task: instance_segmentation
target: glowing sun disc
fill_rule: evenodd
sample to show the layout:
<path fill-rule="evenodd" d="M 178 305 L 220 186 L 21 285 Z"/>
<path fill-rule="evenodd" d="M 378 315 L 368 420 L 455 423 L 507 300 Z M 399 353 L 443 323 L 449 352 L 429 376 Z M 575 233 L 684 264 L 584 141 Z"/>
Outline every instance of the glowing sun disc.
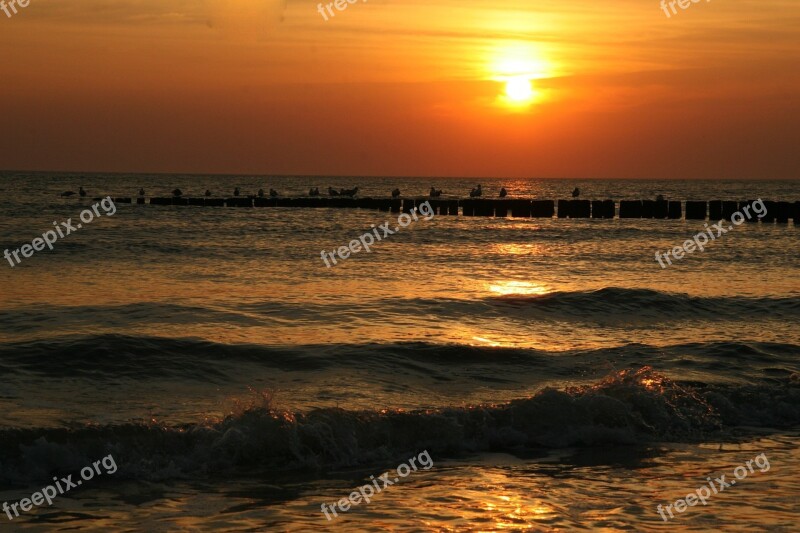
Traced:
<path fill-rule="evenodd" d="M 513 102 L 527 102 L 533 99 L 534 93 L 530 79 L 519 77 L 508 79 L 506 84 L 505 91 L 506 96 Z"/>

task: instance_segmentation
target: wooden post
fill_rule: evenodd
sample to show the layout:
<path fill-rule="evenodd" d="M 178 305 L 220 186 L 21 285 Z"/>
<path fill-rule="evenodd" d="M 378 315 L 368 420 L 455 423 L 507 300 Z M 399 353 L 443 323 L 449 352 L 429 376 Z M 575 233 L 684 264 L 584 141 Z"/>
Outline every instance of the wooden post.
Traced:
<path fill-rule="evenodd" d="M 721 200 L 715 200 L 709 202 L 709 221 L 718 221 L 723 219 L 723 204 Z"/>
<path fill-rule="evenodd" d="M 789 219 L 791 216 L 791 203 L 784 201 L 777 202 L 776 217 L 778 223 L 788 223 Z"/>
<path fill-rule="evenodd" d="M 667 201 L 665 200 L 658 201 L 658 199 L 655 203 L 655 209 L 654 218 L 659 219 L 667 219 L 669 212 L 669 205 Z"/>
<path fill-rule="evenodd" d="M 591 202 L 588 200 L 570 200 L 570 218 L 590 218 L 591 208 Z"/>
<path fill-rule="evenodd" d="M 722 213 L 721 218 L 725 220 L 731 220 L 733 214 L 737 212 L 738 206 L 737 201 L 722 201 Z M 711 221 L 716 220 L 712 218 Z"/>
<path fill-rule="evenodd" d="M 459 203 L 461 203 L 462 211 L 464 216 L 475 216 L 475 200 L 463 200 Z"/>
<path fill-rule="evenodd" d="M 642 218 L 646 218 L 650 219 L 655 218 L 655 200 L 642 200 Z"/>
<path fill-rule="evenodd" d="M 509 205 L 510 201 L 506 200 L 495 200 L 494 205 L 495 216 L 498 217 L 504 218 L 508 216 Z"/>
<path fill-rule="evenodd" d="M 682 205 L 680 201 L 668 201 L 668 218 L 674 220 L 678 220 L 682 219 Z"/>
<path fill-rule="evenodd" d="M 708 206 L 707 202 L 703 201 L 686 201 L 686 220 L 707 220 L 707 212 Z"/>
<path fill-rule="evenodd" d="M 761 220 L 764 223 L 774 223 L 776 218 L 777 204 L 773 201 L 763 201 L 766 208 L 767 212 Z"/>
<path fill-rule="evenodd" d="M 512 200 L 511 207 L 512 212 L 510 216 L 517 218 L 531 218 L 531 204 L 530 200 Z"/>
<path fill-rule="evenodd" d="M 494 201 L 485 199 L 479 199 L 475 201 L 475 216 L 481 216 L 490 217 L 494 216 Z"/>
<path fill-rule="evenodd" d="M 557 205 L 558 209 L 557 210 L 557 218 L 568 218 L 571 214 L 571 206 L 569 200 L 558 200 Z"/>
<path fill-rule="evenodd" d="M 634 201 L 630 200 L 624 200 L 620 202 L 620 218 L 641 218 L 642 214 L 642 200 L 636 200 Z"/>
<path fill-rule="evenodd" d="M 555 214 L 555 204 L 553 200 L 534 200 L 531 202 L 532 212 L 532 217 L 537 218 L 552 218 Z"/>

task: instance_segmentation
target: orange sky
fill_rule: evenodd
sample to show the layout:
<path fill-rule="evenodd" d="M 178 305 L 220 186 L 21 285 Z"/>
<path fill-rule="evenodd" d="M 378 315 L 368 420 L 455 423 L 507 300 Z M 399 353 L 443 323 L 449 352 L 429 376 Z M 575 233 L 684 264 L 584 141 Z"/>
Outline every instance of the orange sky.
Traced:
<path fill-rule="evenodd" d="M 10 19 L 0 12 L 0 164 L 1 169 L 288 174 L 561 177 L 744 178 L 799 178 L 800 170 L 800 3 L 795 0 L 716 0 L 698 3 L 667 18 L 657 0 L 359 0 L 326 22 L 317 11 L 318 2 L 303 0 L 34 0 Z M 507 81 L 513 78 L 534 91 L 534 99 L 513 106 L 504 95 Z"/>

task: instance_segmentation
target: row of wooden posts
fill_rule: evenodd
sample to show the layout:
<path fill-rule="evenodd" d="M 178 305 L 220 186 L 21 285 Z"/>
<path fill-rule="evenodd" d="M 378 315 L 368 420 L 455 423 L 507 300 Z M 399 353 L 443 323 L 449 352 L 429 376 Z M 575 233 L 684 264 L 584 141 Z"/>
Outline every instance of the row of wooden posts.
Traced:
<path fill-rule="evenodd" d="M 610 219 L 617 217 L 625 219 L 657 219 L 716 220 L 730 219 L 733 214 L 756 201 L 701 201 L 623 200 L 617 203 L 612 200 L 557 200 L 501 199 L 464 199 L 458 200 L 415 198 L 393 199 L 305 197 L 295 198 L 266 198 L 254 197 L 216 198 L 154 197 L 149 199 L 149 205 L 208 206 L 221 207 L 363 208 L 395 213 L 408 212 L 425 202 L 429 203 L 436 215 L 495 217 L 542 218 L 579 218 Z M 767 213 L 760 221 L 786 223 L 791 219 L 800 222 L 800 201 L 764 201 Z M 115 203 L 148 203 L 145 198 L 114 198 Z M 759 221 L 751 206 L 751 221 Z"/>

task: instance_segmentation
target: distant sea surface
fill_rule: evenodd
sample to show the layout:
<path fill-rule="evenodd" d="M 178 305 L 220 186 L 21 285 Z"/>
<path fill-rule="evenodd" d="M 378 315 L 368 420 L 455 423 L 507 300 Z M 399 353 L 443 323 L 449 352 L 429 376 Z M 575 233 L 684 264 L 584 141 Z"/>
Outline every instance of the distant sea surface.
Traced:
<path fill-rule="evenodd" d="M 744 224 L 664 270 L 654 259 L 705 229 L 702 221 L 529 219 L 440 216 L 416 222 L 329 269 L 320 257 L 386 222 L 397 227 L 397 214 L 357 209 L 223 208 L 117 204 L 114 216 L 105 214 L 13 268 L 2 258 L 0 278 L 0 501 L 15 502 L 111 453 L 120 468 L 11 521 L 0 513 L 1 527 L 47 531 L 339 531 L 640 531 L 709 530 L 793 531 L 800 520 L 800 430 L 800 224 Z M 0 172 L 0 251 L 17 249 L 68 218 L 75 222 L 96 196 L 135 197 L 142 186 L 149 196 L 168 196 L 176 186 L 187 196 L 231 196 L 235 186 L 245 195 L 274 188 L 284 196 L 306 195 L 310 187 L 358 188 L 361 196 L 386 196 L 397 186 L 405 196 L 425 196 L 432 185 L 449 198 L 464 197 L 478 182 L 473 179 L 64 174 Z M 512 197 L 563 199 L 577 186 L 585 199 L 800 200 L 799 181 L 484 180 L 484 196 L 494 197 L 503 185 Z M 427 449 L 434 463 L 329 523 L 320 509 Z M 763 452 L 771 466 L 665 523 L 655 506 L 670 504 Z M 60 198 L 60 192 L 85 187 L 88 198 Z"/>

